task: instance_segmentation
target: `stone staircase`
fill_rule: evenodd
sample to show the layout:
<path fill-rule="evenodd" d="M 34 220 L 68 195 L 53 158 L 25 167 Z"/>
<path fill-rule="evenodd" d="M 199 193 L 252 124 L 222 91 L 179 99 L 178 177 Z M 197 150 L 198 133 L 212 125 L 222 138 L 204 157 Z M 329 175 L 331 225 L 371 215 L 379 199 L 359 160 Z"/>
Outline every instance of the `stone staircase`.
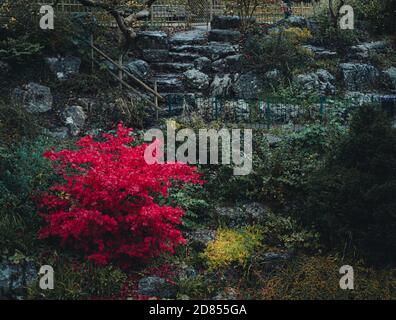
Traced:
<path fill-rule="evenodd" d="M 141 54 L 139 58 L 147 62 L 150 67 L 150 72 L 145 80 L 152 88 L 156 82 L 158 91 L 165 99 L 160 106 L 168 113 L 170 103 L 175 113 L 180 112 L 185 104 L 192 105 L 197 97 L 210 96 L 211 88 L 215 75 L 220 73 L 216 65 L 227 64 L 227 59 L 232 61 L 232 57 L 237 58 L 239 51 L 238 42 L 241 36 L 240 32 L 234 29 L 238 20 L 233 20 L 230 28 L 230 23 L 226 23 L 223 19 L 229 20 L 229 16 L 222 19 L 216 18 L 212 24 L 213 28 L 209 31 L 205 28 L 195 28 L 191 30 L 176 33 L 170 36 L 160 31 L 144 31 L 138 32 L 136 45 L 140 50 Z"/>

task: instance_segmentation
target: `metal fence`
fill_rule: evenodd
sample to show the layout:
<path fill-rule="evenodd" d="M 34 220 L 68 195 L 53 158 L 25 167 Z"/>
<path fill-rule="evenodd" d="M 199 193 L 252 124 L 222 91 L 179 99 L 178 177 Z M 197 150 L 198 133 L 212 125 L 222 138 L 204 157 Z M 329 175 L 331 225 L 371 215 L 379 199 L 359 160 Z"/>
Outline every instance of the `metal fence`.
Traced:
<path fill-rule="evenodd" d="M 281 7 L 279 3 L 277 4 L 261 4 L 256 7 L 252 15 L 258 23 L 263 23 L 272 24 L 284 18 L 284 14 Z M 308 18 L 313 16 L 318 6 L 317 2 L 311 3 L 295 3 L 290 6 L 294 15 L 300 16 Z M 236 3 L 231 2 L 227 2 L 225 10 L 225 13 L 231 15 L 238 14 L 238 7 Z"/>
<path fill-rule="evenodd" d="M 225 4 L 220 0 L 197 0 L 193 1 L 185 0 L 158 0 L 152 6 L 150 10 L 150 22 L 155 25 L 182 25 L 209 24 L 214 15 L 221 15 L 225 13 Z"/>
<path fill-rule="evenodd" d="M 199 25 L 209 24 L 214 15 L 229 15 L 238 14 L 238 7 L 236 3 L 231 1 L 217 0 L 157 0 L 151 7 L 149 11 L 150 15 L 146 20 L 138 22 L 141 24 L 149 24 L 155 27 L 168 26 L 182 26 L 186 27 L 192 25 L 201 24 Z M 56 5 L 55 9 L 58 13 L 62 13 L 66 14 L 84 12 L 94 12 L 101 24 L 115 26 L 114 21 L 107 13 L 102 10 L 94 9 L 85 7 L 75 0 L 60 0 Z M 253 17 L 260 23 L 273 23 L 283 18 L 283 15 L 280 4 L 259 4 L 253 13 Z M 296 3 L 292 5 L 293 14 L 306 17 L 312 16 L 320 3 L 312 2 L 314 3 Z M 39 4 L 53 4 L 54 0 L 34 0 Z"/>
<path fill-rule="evenodd" d="M 381 105 L 384 110 L 392 117 L 396 117 L 396 95 L 377 97 L 371 97 L 369 101 L 362 101 L 354 98 L 346 99 L 321 97 L 311 98 L 307 100 L 303 99 L 295 99 L 280 97 L 269 96 L 263 99 L 254 99 L 250 100 L 218 98 L 214 97 L 191 98 L 184 96 L 171 95 L 166 97 L 163 107 L 163 111 L 161 115 L 165 117 L 172 117 L 181 115 L 188 116 L 195 115 L 199 116 L 206 121 L 219 121 L 230 124 L 248 124 L 255 127 L 269 128 L 273 126 L 289 124 L 295 126 L 309 123 L 320 122 L 324 124 L 331 120 L 336 120 L 346 124 L 349 122 L 351 112 L 361 105 L 368 103 L 375 105 Z"/>

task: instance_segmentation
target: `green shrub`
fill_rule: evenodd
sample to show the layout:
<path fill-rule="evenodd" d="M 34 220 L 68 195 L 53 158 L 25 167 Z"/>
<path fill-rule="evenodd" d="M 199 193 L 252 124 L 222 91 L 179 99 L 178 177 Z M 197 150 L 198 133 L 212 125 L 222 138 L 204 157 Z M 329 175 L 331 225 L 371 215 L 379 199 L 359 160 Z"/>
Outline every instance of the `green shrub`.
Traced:
<path fill-rule="evenodd" d="M 305 39 L 311 35 L 306 31 L 302 30 L 299 32 L 289 29 L 280 29 L 280 31 L 270 33 L 269 35 L 255 34 L 248 37 L 244 46 L 245 53 L 248 59 L 248 63 L 264 72 L 274 69 L 280 70 L 284 75 L 289 76 L 294 68 L 298 66 L 300 67 L 306 64 L 309 60 L 313 58 L 307 50 L 300 46 L 301 39 Z M 299 28 L 291 28 L 295 30 Z"/>
<path fill-rule="evenodd" d="M 37 141 L 33 142 L 27 140 L 13 147 L 1 149 L 0 156 L 0 250 L 7 248 L 10 253 L 15 249 L 19 249 L 27 254 L 27 248 L 35 248 L 36 233 L 38 229 L 38 219 L 35 204 L 35 197 L 41 192 L 47 189 L 56 178 L 50 169 L 50 163 L 41 156 L 47 147 L 53 146 L 54 142 L 46 138 L 39 138 Z"/>
<path fill-rule="evenodd" d="M 339 28 L 339 26 L 334 26 L 333 22 L 331 19 L 327 10 L 323 10 L 321 13 L 317 14 L 314 18 L 318 26 L 318 30 L 315 32 L 313 41 L 315 44 L 335 49 L 341 53 L 345 53 L 348 48 L 353 45 L 358 43 L 361 33 L 357 29 L 351 30 L 344 30 Z"/>
<path fill-rule="evenodd" d="M 27 35 L 16 38 L 11 38 L 0 42 L 0 59 L 4 60 L 8 60 L 20 62 L 26 60 L 28 60 L 37 55 L 41 53 L 43 46 L 38 43 L 31 42 Z"/>
<path fill-rule="evenodd" d="M 40 129 L 40 125 L 38 124 L 38 120 L 36 116 L 32 114 L 27 112 L 23 107 L 17 104 L 12 104 L 11 102 L 7 101 L 0 100 L 0 140 L 2 144 L 15 144 L 16 141 L 20 141 L 22 137 L 31 138 L 37 135 Z"/>
<path fill-rule="evenodd" d="M 318 124 L 307 125 L 302 130 L 295 132 L 286 129 L 282 130 L 275 129 L 270 132 L 282 138 L 276 147 L 270 146 L 263 130 L 254 131 L 253 138 L 253 152 L 252 173 L 245 176 L 234 176 L 232 166 L 221 165 L 204 168 L 205 190 L 210 197 L 221 203 L 247 202 L 247 200 L 260 201 L 282 207 L 287 202 L 292 202 L 303 197 L 304 188 L 312 171 L 323 165 L 326 154 L 332 150 L 334 143 L 342 137 L 346 129 L 337 119 L 341 118 L 338 112 L 344 113 L 344 106 L 337 106 L 328 111 L 329 123 L 325 126 Z"/>
<path fill-rule="evenodd" d="M 0 58 L 6 58 L 16 62 L 32 62 L 32 57 L 44 52 L 57 53 L 55 54 L 70 52 L 76 49 L 74 42 L 76 38 L 75 34 L 82 29 L 75 21 L 70 19 L 70 16 L 63 16 L 61 13 L 56 15 L 54 30 L 42 30 L 39 26 L 40 14 L 38 14 L 40 6 L 37 2 L 28 0 L 20 0 L 16 1 L 6 0 L 0 5 L 0 11 L 10 18 L 6 26 L 4 38 L 0 43 Z M 83 31 L 88 32 L 86 26 Z"/>
<path fill-rule="evenodd" d="M 260 137 L 256 137 L 255 142 L 253 162 L 254 174 L 253 172 L 249 178 L 251 182 L 247 191 L 252 198 L 258 198 L 265 202 L 270 201 L 276 204 L 281 205 L 292 202 L 305 195 L 302 194 L 311 172 L 322 165 L 324 157 L 332 147 L 332 142 L 339 138 L 342 134 L 342 128 L 336 125 L 323 126 L 320 124 L 308 125 L 298 132 L 286 133 L 282 134 L 283 141 L 280 142 L 276 148 L 269 147 L 267 140 Z"/>
<path fill-rule="evenodd" d="M 297 223 L 292 217 L 285 217 L 278 214 L 268 213 L 264 221 L 260 227 L 263 244 L 268 248 L 278 248 L 284 250 L 284 249 L 295 252 L 299 250 L 317 250 L 319 246 L 318 243 L 318 235 L 314 233 L 306 231 L 300 226 Z"/>
<path fill-rule="evenodd" d="M 185 212 L 184 216 L 182 217 L 183 225 L 186 228 L 192 229 L 197 227 L 205 221 L 208 217 L 208 211 L 210 207 L 209 203 L 204 199 L 208 195 L 204 194 L 204 188 L 201 186 L 191 185 L 187 185 L 182 189 L 177 191 L 170 194 L 169 200 L 173 205 L 182 207 Z M 165 205 L 168 203 L 162 203 Z"/>
<path fill-rule="evenodd" d="M 396 2 L 393 0 L 355 0 L 351 1 L 355 11 L 355 18 L 361 22 L 363 26 L 367 26 L 370 32 L 376 34 L 388 34 L 393 35 L 396 29 L 396 22 L 395 18 L 396 10 Z"/>
<path fill-rule="evenodd" d="M 54 290 L 41 290 L 38 281 L 31 284 L 28 288 L 28 299 L 35 299 L 67 300 L 103 298 L 110 299 L 127 298 L 121 296 L 123 288 L 127 280 L 127 275 L 119 269 L 112 266 L 103 267 L 99 267 L 89 263 L 85 263 L 81 264 L 66 256 L 59 256 L 55 255 L 40 262 L 41 265 L 51 265 L 54 269 Z"/>
<path fill-rule="evenodd" d="M 297 214 L 307 224 L 315 224 L 321 235 L 322 240 L 331 248 L 335 247 L 352 249 L 357 248 L 360 254 L 373 262 L 396 262 L 396 201 L 394 196 L 396 192 L 396 130 L 392 128 L 389 120 L 379 107 L 371 106 L 364 106 L 354 115 L 351 125 L 349 134 L 341 140 L 338 146 L 330 155 L 326 165 L 312 175 L 306 189 L 305 207 Z"/>

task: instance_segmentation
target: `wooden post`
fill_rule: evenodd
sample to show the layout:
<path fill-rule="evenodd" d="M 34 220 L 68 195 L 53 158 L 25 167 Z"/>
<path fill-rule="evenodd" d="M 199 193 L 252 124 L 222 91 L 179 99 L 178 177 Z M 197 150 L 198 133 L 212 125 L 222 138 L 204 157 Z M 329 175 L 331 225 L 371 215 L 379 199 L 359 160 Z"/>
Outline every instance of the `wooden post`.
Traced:
<path fill-rule="evenodd" d="M 208 26 L 209 28 L 209 23 L 210 25 L 213 19 L 213 1 L 215 0 L 208 0 L 210 3 L 210 13 Z"/>
<path fill-rule="evenodd" d="M 119 56 L 118 64 L 122 66 L 123 64 L 123 57 L 121 52 Z M 123 71 L 120 67 L 119 72 L 119 77 L 122 81 L 123 79 Z M 124 88 L 122 86 L 122 82 L 120 82 L 120 89 Z"/>
<path fill-rule="evenodd" d="M 94 44 L 94 40 L 93 33 L 92 33 L 90 38 L 91 46 L 91 73 L 94 73 L 94 50 L 93 48 Z"/>
<path fill-rule="evenodd" d="M 159 117 L 159 113 L 158 98 L 155 94 L 154 97 L 154 102 L 156 109 L 156 121 L 158 121 Z M 154 91 L 157 92 L 158 92 L 157 89 L 157 82 L 155 79 L 154 84 Z"/>
<path fill-rule="evenodd" d="M 304 5 L 304 3 L 302 2 L 300 3 L 301 9 L 301 16 L 305 18 Z"/>
<path fill-rule="evenodd" d="M 118 27 L 118 34 L 119 40 L 118 38 L 119 46 L 121 49 L 122 40 L 122 36 L 121 31 Z M 123 66 L 123 58 L 122 51 L 119 56 L 118 63 L 121 66 Z M 123 80 L 123 71 L 120 67 L 118 72 L 119 76 L 120 79 Z M 122 82 L 120 82 L 120 87 L 121 91 L 123 87 L 122 85 Z"/>

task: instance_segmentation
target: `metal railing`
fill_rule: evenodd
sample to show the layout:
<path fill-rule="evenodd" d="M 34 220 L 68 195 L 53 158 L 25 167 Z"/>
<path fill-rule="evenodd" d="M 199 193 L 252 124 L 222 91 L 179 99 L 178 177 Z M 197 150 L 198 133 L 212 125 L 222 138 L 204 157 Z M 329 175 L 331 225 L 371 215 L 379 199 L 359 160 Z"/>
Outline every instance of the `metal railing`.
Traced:
<path fill-rule="evenodd" d="M 352 98 L 348 99 L 332 98 L 322 96 L 308 99 L 295 99 L 282 97 L 270 96 L 260 99 L 252 99 L 248 100 L 240 99 L 209 97 L 197 98 L 189 100 L 181 99 L 176 96 L 169 96 L 165 99 L 162 111 L 163 117 L 172 117 L 180 115 L 181 111 L 184 115 L 196 114 L 206 121 L 220 121 L 227 124 L 248 124 L 257 128 L 269 128 L 275 126 L 288 124 L 295 126 L 318 122 L 325 124 L 331 120 L 336 120 L 346 124 L 349 122 L 351 112 L 361 105 L 368 103 L 374 105 L 381 105 L 384 110 L 392 117 L 396 117 L 396 95 L 385 96 L 385 95 L 381 97 L 372 97 L 370 101 L 364 102 Z"/>

